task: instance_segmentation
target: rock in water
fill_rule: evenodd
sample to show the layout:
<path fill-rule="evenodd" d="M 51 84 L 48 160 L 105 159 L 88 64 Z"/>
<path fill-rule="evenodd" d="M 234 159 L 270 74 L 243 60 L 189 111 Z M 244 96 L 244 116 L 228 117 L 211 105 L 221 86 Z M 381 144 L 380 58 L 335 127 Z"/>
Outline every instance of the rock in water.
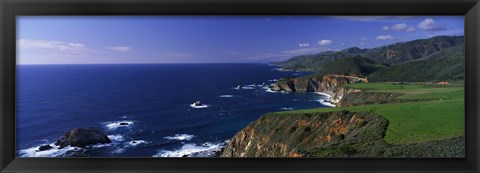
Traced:
<path fill-rule="evenodd" d="M 130 124 L 125 122 L 120 122 L 122 123 L 118 123 L 120 124 L 118 125 L 125 126 Z"/>
<path fill-rule="evenodd" d="M 38 151 L 43 151 L 48 150 L 54 148 L 52 146 L 48 145 L 43 145 L 39 147 Z"/>
<path fill-rule="evenodd" d="M 68 131 L 54 144 L 62 148 L 63 148 L 67 146 L 80 147 L 84 147 L 87 145 L 111 143 L 112 141 L 102 132 L 97 128 L 91 127 L 89 128 L 76 128 L 70 131 Z"/>

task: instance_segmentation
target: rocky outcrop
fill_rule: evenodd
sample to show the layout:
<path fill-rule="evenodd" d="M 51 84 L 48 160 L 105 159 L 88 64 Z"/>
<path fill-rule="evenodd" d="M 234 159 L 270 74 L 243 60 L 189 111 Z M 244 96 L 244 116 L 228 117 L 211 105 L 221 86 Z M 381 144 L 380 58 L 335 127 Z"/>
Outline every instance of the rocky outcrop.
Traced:
<path fill-rule="evenodd" d="M 290 78 L 283 78 L 279 80 L 272 85 L 272 90 L 275 91 L 300 92 L 332 92 L 339 88 L 341 85 L 353 83 L 364 82 L 368 82 L 367 78 L 362 78 L 353 76 L 335 75 L 324 75 L 321 77 L 312 77 Z"/>
<path fill-rule="evenodd" d="M 358 92 L 362 91 L 358 89 L 346 88 L 340 86 L 353 83 L 365 82 L 369 82 L 367 78 L 362 78 L 353 76 L 349 76 L 337 75 L 331 74 L 333 75 L 323 75 L 321 78 L 317 77 L 288 78 L 283 78 L 276 82 L 272 86 L 272 90 L 275 91 L 298 92 L 323 92 L 331 95 L 331 103 L 337 104 L 342 99 L 344 95 L 354 92 Z"/>
<path fill-rule="evenodd" d="M 84 147 L 88 145 L 99 144 L 111 143 L 112 141 L 102 132 L 97 128 L 91 127 L 89 128 L 76 128 L 72 130 L 65 132 L 64 136 L 57 140 L 58 141 L 54 144 L 60 147 L 58 148 L 63 148 L 69 146 L 80 147 Z"/>
<path fill-rule="evenodd" d="M 337 145 L 350 141 L 357 141 L 371 138 L 382 139 L 388 123 L 387 120 L 372 113 L 361 113 L 343 111 L 339 112 L 335 112 L 308 114 L 300 114 L 284 115 L 268 114 L 263 116 L 239 132 L 231 139 L 222 153 L 221 157 L 307 157 L 319 148 Z"/>

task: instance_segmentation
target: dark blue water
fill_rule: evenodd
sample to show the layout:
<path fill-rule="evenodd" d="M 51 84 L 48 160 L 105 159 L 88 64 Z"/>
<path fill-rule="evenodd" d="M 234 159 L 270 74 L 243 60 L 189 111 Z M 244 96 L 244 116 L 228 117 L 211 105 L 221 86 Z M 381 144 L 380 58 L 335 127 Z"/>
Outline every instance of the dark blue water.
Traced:
<path fill-rule="evenodd" d="M 267 86 L 273 83 L 272 79 L 305 75 L 305 73 L 275 71 L 273 67 L 263 64 L 154 64 L 148 65 L 21 65 L 17 67 L 17 155 L 21 157 L 75 157 L 79 156 L 94 157 L 141 157 L 210 156 L 217 151 L 238 131 L 267 112 L 322 107 L 317 101 L 322 96 L 313 94 L 295 93 L 267 92 Z M 112 144 L 91 146 L 85 149 L 71 147 L 60 149 L 56 148 L 41 152 L 35 151 L 41 144 L 52 144 L 66 131 L 79 127 L 98 127 L 113 140 Z M 198 100 L 209 106 L 205 108 L 194 108 L 189 105 Z M 238 90 L 234 88 L 240 84 L 244 89 Z M 125 126 L 119 126 L 120 122 L 130 123 Z"/>

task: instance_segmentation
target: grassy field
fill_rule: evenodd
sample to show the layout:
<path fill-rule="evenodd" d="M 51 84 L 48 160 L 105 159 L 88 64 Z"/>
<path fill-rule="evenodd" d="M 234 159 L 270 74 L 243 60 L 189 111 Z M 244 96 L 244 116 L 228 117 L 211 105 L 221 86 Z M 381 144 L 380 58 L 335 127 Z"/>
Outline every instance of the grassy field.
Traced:
<path fill-rule="evenodd" d="M 345 110 L 361 112 L 367 112 L 371 111 L 383 116 L 389 120 L 389 123 L 385 138 L 386 142 L 394 144 L 406 144 L 436 140 L 451 138 L 464 135 L 464 86 L 448 86 L 444 87 L 415 84 L 402 85 L 387 83 L 360 83 L 347 85 L 349 87 L 364 89 L 367 92 L 385 92 L 400 93 L 405 94 L 396 98 L 400 99 L 411 99 L 434 98 L 439 98 L 432 101 L 378 104 L 347 107 L 325 108 L 280 112 L 278 114 L 306 113 L 338 111 Z"/>

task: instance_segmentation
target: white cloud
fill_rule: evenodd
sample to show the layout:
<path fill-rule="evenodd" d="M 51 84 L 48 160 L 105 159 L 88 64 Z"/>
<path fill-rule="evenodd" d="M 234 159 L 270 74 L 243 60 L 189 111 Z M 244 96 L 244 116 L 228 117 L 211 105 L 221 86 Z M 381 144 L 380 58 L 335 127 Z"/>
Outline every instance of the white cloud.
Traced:
<path fill-rule="evenodd" d="M 309 45 L 309 43 L 299 43 L 299 47 L 308 47 Z"/>
<path fill-rule="evenodd" d="M 398 23 L 400 24 L 396 24 L 391 27 L 392 30 L 396 30 L 399 31 L 407 29 L 407 27 L 408 27 L 406 23 Z"/>
<path fill-rule="evenodd" d="M 122 46 L 115 46 L 113 47 L 107 47 L 107 49 L 116 51 L 125 53 L 130 51 L 131 49 L 130 47 Z"/>
<path fill-rule="evenodd" d="M 393 36 L 389 35 L 380 35 L 376 37 L 376 39 L 381 40 L 391 40 L 395 39 Z"/>
<path fill-rule="evenodd" d="M 416 31 L 415 27 L 409 27 L 404 31 L 408 32 L 412 32 Z"/>
<path fill-rule="evenodd" d="M 422 22 L 418 24 L 418 28 L 419 28 L 426 31 L 433 31 L 446 30 L 446 28 L 447 27 L 443 26 L 436 24 L 436 23 L 432 18 L 428 18 L 422 21 Z"/>
<path fill-rule="evenodd" d="M 361 37 L 360 40 L 362 41 L 366 41 L 369 40 L 365 37 Z"/>
<path fill-rule="evenodd" d="M 22 39 L 21 39 L 17 41 L 17 46 L 20 48 L 38 48 L 55 50 L 62 51 L 86 51 L 88 50 L 84 44 L 76 43 L 67 43 L 59 41 L 43 40 Z"/>
<path fill-rule="evenodd" d="M 388 26 L 384 26 L 383 25 L 382 30 L 386 30 L 385 31 L 390 29 L 390 27 Z"/>
<path fill-rule="evenodd" d="M 319 45 L 323 46 L 328 45 L 330 45 L 334 42 L 332 40 L 328 40 L 324 39 L 325 40 L 321 40 L 317 43 L 319 43 Z"/>

